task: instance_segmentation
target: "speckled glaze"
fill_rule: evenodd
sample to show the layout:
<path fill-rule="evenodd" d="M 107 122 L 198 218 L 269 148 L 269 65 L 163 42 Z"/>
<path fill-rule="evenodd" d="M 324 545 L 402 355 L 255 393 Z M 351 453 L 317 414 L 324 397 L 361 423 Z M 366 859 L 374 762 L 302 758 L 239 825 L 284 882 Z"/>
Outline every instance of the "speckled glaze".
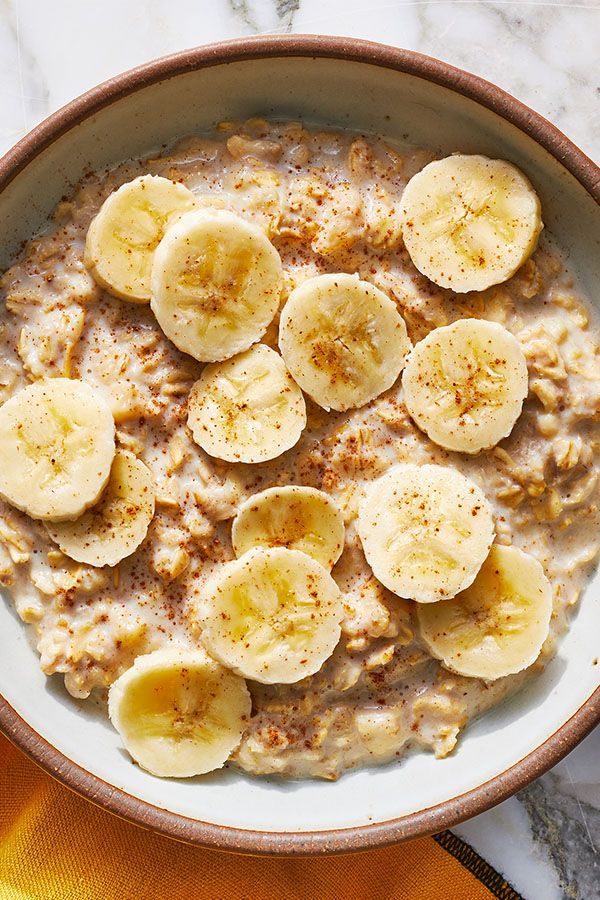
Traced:
<path fill-rule="evenodd" d="M 76 764 L 42 737 L 0 696 L 0 726 L 7 736 L 51 774 L 103 807 L 135 823 L 184 841 L 241 852 L 295 854 L 343 852 L 374 847 L 438 831 L 476 814 L 501 801 L 550 768 L 577 744 L 600 720 L 600 687 L 559 729 L 515 765 L 480 786 L 443 803 L 396 819 L 352 828 L 296 832 L 253 831 L 205 823 L 154 806 L 108 784 Z M 73 131 L 72 142 L 75 147 L 77 125 L 141 89 L 196 70 L 243 60 L 289 57 L 327 58 L 331 59 L 364 63 L 389 70 L 390 80 L 400 73 L 424 79 L 476 101 L 530 136 L 569 171 L 596 202 L 600 201 L 600 172 L 559 130 L 493 85 L 439 61 L 410 52 L 351 39 L 295 36 L 240 40 L 184 52 L 135 69 L 104 84 L 79 98 L 41 124 L 0 161 L 0 190 L 4 190 L 26 167 L 61 136 Z"/>

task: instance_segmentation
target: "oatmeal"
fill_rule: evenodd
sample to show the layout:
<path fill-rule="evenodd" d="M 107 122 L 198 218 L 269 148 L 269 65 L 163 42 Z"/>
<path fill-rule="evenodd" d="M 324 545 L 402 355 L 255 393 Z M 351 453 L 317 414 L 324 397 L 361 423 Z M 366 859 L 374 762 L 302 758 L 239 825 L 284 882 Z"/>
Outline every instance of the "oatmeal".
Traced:
<path fill-rule="evenodd" d="M 541 222 L 529 183 L 504 163 L 502 183 L 530 193 L 519 226 L 503 235 L 516 259 L 481 259 L 476 290 L 464 291 L 470 256 L 453 282 L 447 241 L 440 239 L 422 267 L 441 287 L 417 270 L 422 195 L 417 190 L 409 251 L 403 239 L 402 194 L 407 183 L 434 160 L 434 154 L 347 132 L 311 131 L 297 123 L 269 124 L 256 118 L 240 126 L 223 122 L 212 136 L 188 137 L 159 155 L 86 178 L 2 278 L 0 409 L 47 379 L 69 379 L 93 388 L 100 415 L 113 414 L 114 432 L 100 475 L 62 523 L 13 499 L 0 505 L 0 578 L 22 619 L 34 629 L 42 670 L 61 674 L 74 698 L 101 697 L 118 678 L 145 674 L 151 654 L 160 650 L 165 701 L 192 711 L 195 725 L 177 719 L 183 763 L 175 773 L 146 762 L 153 752 L 140 749 L 141 764 L 158 774 L 196 774 L 209 769 L 190 766 L 195 729 L 208 709 L 203 685 L 212 684 L 225 711 L 210 769 L 228 759 L 251 774 L 335 778 L 350 767 L 385 763 L 417 748 L 447 756 L 467 723 L 536 676 L 551 656 L 585 585 L 598 550 L 599 343 L 590 308 Z M 483 580 L 497 576 L 489 560 L 503 567 L 504 591 L 519 593 L 509 575 L 520 570 L 542 606 L 526 620 L 528 649 L 515 646 L 496 606 L 494 624 L 511 653 L 466 664 L 456 642 L 488 639 L 467 617 L 454 618 L 456 641 L 442 641 L 435 611 L 458 595 L 481 623 Z M 140 218 L 140 247 L 159 247 L 166 260 L 158 278 L 135 253 L 116 272 L 104 263 L 104 226 L 118 255 L 123 241 L 97 213 L 116 189 L 143 177 L 148 190 L 163 190 L 149 175 L 168 180 L 161 223 Z M 376 516 L 398 514 L 390 498 L 374 490 L 384 475 L 423 466 L 452 472 L 437 481 L 430 514 L 415 530 L 405 517 L 380 540 Z M 470 396 L 423 381 L 420 360 L 443 367 L 458 320 L 473 322 L 474 342 L 461 344 L 453 366 L 479 366 Z M 268 618 L 257 607 L 267 578 L 286 580 L 286 602 Z M 469 197 L 455 238 L 466 246 L 488 214 Z M 438 539 L 430 524 L 437 508 L 442 529 L 452 518 L 451 489 L 467 497 L 458 526 Z M 505 344 L 483 364 L 477 343 L 490 322 Z M 233 618 L 243 606 L 245 618 L 236 635 L 253 661 L 232 649 Z M 424 569 L 435 555 L 446 562 L 430 584 L 421 583 Z M 216 245 L 211 222 L 232 233 Z M 241 300 L 234 322 L 223 296 Z M 334 307 L 340 285 L 354 301 Z M 391 571 L 400 558 L 407 560 L 402 579 Z M 112 721 L 125 721 L 114 694 Z M 378 329 L 386 338 L 373 350 L 372 335 Z M 183 684 L 173 682 L 175 670 L 188 673 Z M 259 631 L 261 659 L 251 642 Z M 165 652 L 179 652 L 180 669 Z"/>

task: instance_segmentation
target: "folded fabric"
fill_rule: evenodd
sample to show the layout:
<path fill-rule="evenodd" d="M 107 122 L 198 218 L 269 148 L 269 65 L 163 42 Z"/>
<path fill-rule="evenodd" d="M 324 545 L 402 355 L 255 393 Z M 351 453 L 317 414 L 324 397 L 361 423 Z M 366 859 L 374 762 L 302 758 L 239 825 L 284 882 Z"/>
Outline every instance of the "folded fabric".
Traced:
<path fill-rule="evenodd" d="M 188 846 L 131 825 L 84 800 L 43 772 L 0 735 L 0 900 L 220 900 L 395 900 L 490 900 L 493 896 L 505 900 L 519 900 L 519 895 L 468 846 L 449 833 L 371 851 L 340 856 L 292 858 L 242 856 Z"/>

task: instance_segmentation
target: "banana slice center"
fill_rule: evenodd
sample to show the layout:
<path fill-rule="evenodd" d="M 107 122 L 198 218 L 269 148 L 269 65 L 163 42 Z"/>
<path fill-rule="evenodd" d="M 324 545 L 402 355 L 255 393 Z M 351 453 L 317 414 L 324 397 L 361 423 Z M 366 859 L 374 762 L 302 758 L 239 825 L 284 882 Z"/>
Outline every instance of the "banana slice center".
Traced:
<path fill-rule="evenodd" d="M 135 213 L 122 222 L 117 221 L 112 230 L 113 237 L 116 241 L 124 246 L 126 252 L 130 250 L 136 251 L 137 266 L 139 275 L 145 274 L 147 265 L 143 257 L 137 254 L 148 252 L 154 252 L 166 230 L 169 219 L 172 215 L 172 210 L 167 214 L 161 213 L 156 206 L 146 201 L 136 203 Z"/>
<path fill-rule="evenodd" d="M 453 419 L 463 418 L 471 423 L 476 422 L 475 414 L 480 408 L 501 407 L 503 403 L 500 393 L 507 383 L 506 365 L 508 360 L 500 356 L 490 357 L 485 347 L 471 341 L 457 359 L 453 359 L 452 354 L 445 353 L 440 346 L 436 347 L 434 357 L 434 365 L 436 376 L 437 404 L 445 415 Z"/>
<path fill-rule="evenodd" d="M 20 447 L 31 461 L 35 463 L 40 473 L 39 482 L 41 487 L 45 487 L 48 483 L 68 470 L 70 461 L 81 455 L 88 456 L 93 448 L 89 438 L 89 431 L 72 419 L 66 419 L 54 403 L 47 402 L 45 408 L 48 415 L 36 422 L 31 420 L 24 423 L 19 423 L 16 430 Z"/>
<path fill-rule="evenodd" d="M 213 239 L 208 241 L 202 253 L 188 261 L 189 265 L 178 275 L 177 284 L 182 293 L 182 298 L 179 303 L 181 309 L 199 310 L 214 315 L 221 313 L 227 304 L 228 312 L 224 319 L 229 320 L 231 312 L 230 302 L 232 295 L 239 306 L 238 311 L 251 312 L 246 296 L 252 275 L 253 254 L 241 250 L 233 257 L 226 254 L 227 249 L 224 242 Z"/>
<path fill-rule="evenodd" d="M 311 623 L 314 618 L 314 607 L 319 605 L 319 601 L 299 593 L 297 587 L 281 573 L 272 571 L 270 582 L 262 585 L 260 593 L 255 592 L 254 586 L 243 584 L 236 586 L 231 593 L 230 607 L 232 615 L 232 623 L 229 629 L 231 637 L 237 641 L 249 637 L 258 639 L 255 649 L 259 653 L 266 651 L 272 646 L 273 639 L 284 643 L 293 650 L 297 650 L 311 633 Z M 306 591 L 310 592 L 310 584 Z"/>
<path fill-rule="evenodd" d="M 500 241 L 508 245 L 515 240 L 515 228 L 510 216 L 510 212 L 502 201 L 503 193 L 502 189 L 498 188 L 488 191 L 487 195 L 478 197 L 473 191 L 470 197 L 466 189 L 459 190 L 456 195 L 446 195 L 440 199 L 440 210 L 424 214 L 423 222 L 426 227 L 431 229 L 432 237 L 439 238 L 448 233 L 455 248 L 461 254 L 473 265 L 483 267 L 489 264 Z M 462 208 L 462 214 L 456 210 L 457 202 Z"/>
<path fill-rule="evenodd" d="M 280 396 L 279 392 L 270 377 L 271 373 L 265 369 L 257 369 L 256 371 L 246 373 L 243 378 L 232 375 L 224 375 L 219 379 L 216 390 L 221 399 L 223 416 L 233 416 L 237 417 L 238 413 L 249 410 L 268 412 L 277 407 L 285 404 L 285 400 Z"/>
<path fill-rule="evenodd" d="M 448 627 L 448 632 L 461 632 L 461 643 L 472 648 L 482 640 L 497 643 L 502 636 L 521 632 L 527 623 L 528 617 L 529 599 L 514 588 L 509 590 L 505 584 L 501 584 L 486 598 L 487 606 L 467 599 L 460 607 L 457 603 L 451 623 Z"/>
<path fill-rule="evenodd" d="M 328 375 L 330 383 L 334 384 L 339 381 L 352 386 L 358 385 L 369 366 L 379 366 L 382 361 L 382 355 L 377 338 L 377 324 L 373 316 L 360 314 L 355 305 L 341 298 L 331 303 L 330 309 L 323 309 L 316 318 L 315 325 L 306 335 L 306 340 L 312 344 L 312 362 Z M 344 334 L 339 334 L 340 322 L 344 323 Z"/>

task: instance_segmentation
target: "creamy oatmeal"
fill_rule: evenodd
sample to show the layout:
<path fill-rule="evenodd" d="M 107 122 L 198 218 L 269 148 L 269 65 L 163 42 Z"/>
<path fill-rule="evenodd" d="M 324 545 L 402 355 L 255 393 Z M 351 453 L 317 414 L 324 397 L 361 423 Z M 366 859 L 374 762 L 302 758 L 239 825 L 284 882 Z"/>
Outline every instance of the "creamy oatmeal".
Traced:
<path fill-rule="evenodd" d="M 435 284 L 416 269 L 403 242 L 400 201 L 405 184 L 435 158 L 429 150 L 399 149 L 378 138 L 252 120 L 240 126 L 223 122 L 211 137 L 189 137 L 153 158 L 128 163 L 85 179 L 71 198 L 60 203 L 46 232 L 31 241 L 2 279 L 0 402 L 4 403 L 28 385 L 49 378 L 79 379 L 96 390 L 115 417 L 117 458 L 142 461 L 151 473 L 156 505 L 148 529 L 128 536 L 127 555 L 115 564 L 93 565 L 87 552 L 74 552 L 70 523 L 44 524 L 3 501 L 0 508 L 0 576 L 21 618 L 33 628 L 44 673 L 61 673 L 72 696 L 106 698 L 107 689 L 142 655 L 171 645 L 198 648 L 203 627 L 201 609 L 211 577 L 235 557 L 231 521 L 257 491 L 302 484 L 326 493 L 340 512 L 346 532 L 323 555 L 334 567 L 317 565 L 320 590 L 341 602 L 332 649 L 316 648 L 314 673 L 289 683 L 248 680 L 252 709 L 235 699 L 244 717 L 243 737 L 226 745 L 234 764 L 251 773 L 336 778 L 347 768 L 386 762 L 419 747 L 443 757 L 452 751 L 465 724 L 538 673 L 553 653 L 584 587 L 598 550 L 597 471 L 594 462 L 599 440 L 600 380 L 599 344 L 589 303 L 580 293 L 551 238 L 543 232 L 534 253 L 506 282 L 463 294 Z M 294 394 L 296 406 L 282 408 L 276 458 L 267 452 L 242 462 L 225 436 L 199 424 L 188 426 L 188 399 L 195 383 L 197 402 L 223 404 L 208 368 L 170 342 L 167 303 L 147 305 L 143 285 L 133 303 L 102 288 L 103 277 L 83 256 L 88 228 L 107 197 L 120 186 L 149 173 L 188 187 L 201 209 L 233 213 L 257 227 L 282 260 L 282 297 L 262 295 L 260 315 L 268 327 L 211 359 L 223 360 L 259 341 L 279 354 L 278 313 L 292 292 L 316 276 L 346 273 L 375 288 L 381 314 L 404 322 L 387 352 L 389 381 L 376 379 L 358 403 L 347 407 L 342 384 L 331 403 L 319 405 L 309 398 L 324 361 L 310 354 L 296 371 L 284 352 L 293 380 L 282 364 L 278 392 Z M 414 601 L 400 598 L 375 577 L 363 551 L 356 520 L 368 486 L 395 466 L 401 464 L 446 466 L 470 479 L 488 503 L 497 545 L 515 546 L 540 562 L 552 589 L 552 617 L 541 653 L 533 664 L 508 677 L 469 678 L 433 657 Z M 520 416 L 521 394 L 509 437 L 471 453 L 448 450 L 426 416 L 418 428 L 405 405 L 400 373 L 410 346 L 459 319 L 490 320 L 515 337 L 528 366 L 528 392 Z M 93 509 L 106 478 L 79 510 L 93 523 Z M 474 549 L 475 573 L 489 552 L 489 542 Z M 256 369 L 236 363 L 243 390 Z M 261 554 L 250 534 L 241 554 Z M 100 500 L 118 520 L 117 498 Z M 262 351 L 269 378 L 279 367 Z M 277 281 L 265 262 L 262 278 Z M 244 275 L 232 278 L 241 291 Z"/>

